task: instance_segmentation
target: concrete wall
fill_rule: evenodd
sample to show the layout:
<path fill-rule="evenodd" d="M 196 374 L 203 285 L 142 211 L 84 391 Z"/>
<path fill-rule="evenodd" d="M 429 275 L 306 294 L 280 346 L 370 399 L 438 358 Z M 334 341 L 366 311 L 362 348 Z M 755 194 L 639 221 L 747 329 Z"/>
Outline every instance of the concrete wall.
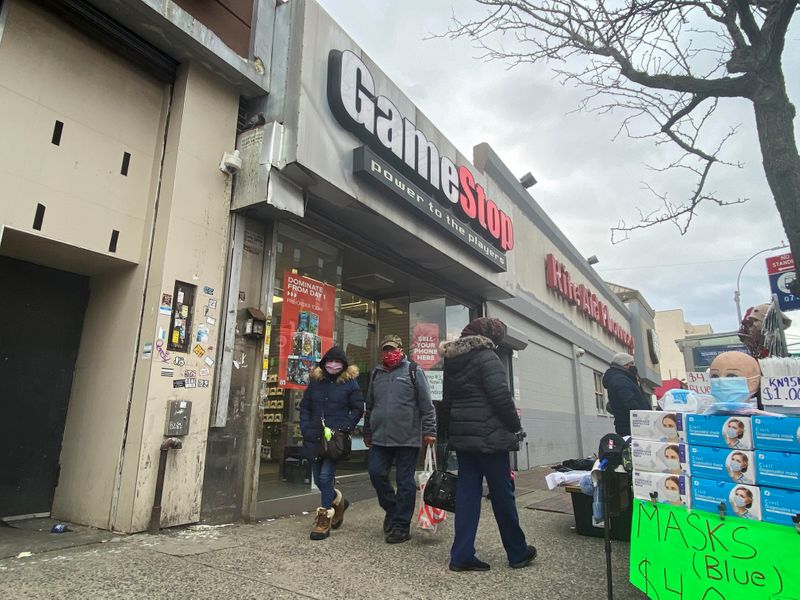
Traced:
<path fill-rule="evenodd" d="M 20 259 L 91 276 L 91 289 L 64 435 L 60 477 L 52 510 L 54 517 L 105 528 L 134 532 L 146 528 L 152 503 L 159 450 L 164 435 L 167 401 L 174 399 L 193 401 L 191 428 L 181 451 L 170 453 L 162 523 L 169 526 L 199 519 L 206 440 L 216 362 L 211 367 L 192 351 L 198 324 L 220 317 L 229 221 L 230 179 L 216 168 L 223 152 L 234 148 L 239 97 L 235 88 L 195 63 L 183 63 L 174 87 L 157 82 L 114 53 L 32 3 L 11 1 L 0 44 L 0 120 L 4 135 L 0 153 L 0 219 L 3 252 Z M 169 325 L 169 315 L 158 311 L 163 292 L 172 294 L 176 279 L 198 286 L 189 353 L 180 353 L 184 365 L 174 365 L 175 351 L 163 360 L 155 347 Z M 208 370 L 206 388 L 175 389 L 172 382 L 202 368 Z M 208 325 L 209 337 L 202 345 L 204 354 L 216 360 L 218 323 Z M 41 230 L 32 229 L 38 203 L 46 207 Z M 63 123 L 58 145 L 52 143 L 55 121 Z M 116 250 L 109 248 L 112 230 L 119 231 Z M 127 174 L 121 173 L 124 153 L 130 154 Z M 174 377 L 161 376 L 162 367 L 174 368 Z M 16 247 L 5 242 L 22 239 L 28 243 Z"/>
<path fill-rule="evenodd" d="M 165 360 L 154 350 L 152 360 L 138 359 L 126 446 L 124 450 L 119 499 L 114 516 L 114 528 L 124 531 L 140 531 L 146 527 L 153 498 L 160 446 L 163 439 L 168 400 L 188 400 L 193 402 L 189 435 L 183 438 L 182 450 L 170 452 L 163 501 L 162 525 L 167 526 L 199 520 L 209 415 L 214 376 L 218 366 L 216 362 L 229 221 L 230 180 L 217 169 L 221 154 L 234 147 L 238 106 L 238 94 L 197 64 L 181 66 L 174 90 L 169 121 L 150 276 L 146 291 L 142 330 L 143 343 L 157 343 L 169 326 L 169 316 L 158 312 L 162 293 L 172 294 L 175 280 L 197 285 L 189 353 L 169 352 Z M 209 327 L 209 339 L 200 345 L 205 354 L 201 357 L 193 352 L 197 325 L 206 322 L 207 316 L 217 321 Z M 209 381 L 209 387 L 198 389 L 174 388 L 173 380 L 187 378 L 186 370 L 196 371 L 196 378 Z M 174 377 L 161 376 L 161 367 L 174 368 Z M 213 365 L 204 363 L 206 356 L 215 361 Z M 183 359 L 184 365 L 175 365 L 175 358 Z M 210 308 L 208 301 L 216 301 L 216 308 Z"/>
<path fill-rule="evenodd" d="M 12 2 L 0 47 L 0 97 L 3 143 L 0 147 L 0 214 L 4 225 L 52 242 L 47 252 L 18 256 L 29 261 L 91 274 L 91 291 L 75 373 L 60 458 L 61 473 L 52 508 L 55 517 L 107 528 L 129 397 L 147 259 L 148 241 L 166 113 L 167 87 L 145 75 L 88 38 L 67 27 L 51 14 L 28 3 Z M 31 228 L 38 203 L 47 207 L 40 232 Z M 52 144 L 55 121 L 63 123 L 59 145 Z M 116 252 L 108 251 L 112 230 L 120 232 Z M 127 175 L 121 173 L 124 152 L 131 155 Z"/>

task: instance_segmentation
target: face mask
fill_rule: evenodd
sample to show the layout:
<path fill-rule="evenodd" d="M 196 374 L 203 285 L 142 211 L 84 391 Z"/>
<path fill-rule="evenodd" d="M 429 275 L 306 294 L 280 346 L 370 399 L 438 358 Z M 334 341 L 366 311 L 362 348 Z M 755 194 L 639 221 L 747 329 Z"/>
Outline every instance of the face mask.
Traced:
<path fill-rule="evenodd" d="M 382 351 L 382 363 L 385 367 L 389 369 L 393 369 L 399 365 L 402 360 L 403 356 L 402 350 L 398 349 Z"/>
<path fill-rule="evenodd" d="M 663 430 L 666 436 L 669 437 L 675 437 L 677 429 L 675 426 L 663 426 Z"/>
<path fill-rule="evenodd" d="M 750 393 L 746 378 L 742 377 L 712 377 L 710 383 L 711 395 L 719 402 L 746 402 L 750 396 Z"/>
<path fill-rule="evenodd" d="M 740 508 L 745 507 L 746 503 L 745 499 L 737 495 L 738 496 L 734 496 L 733 501 L 736 506 Z"/>
<path fill-rule="evenodd" d="M 738 430 L 732 427 L 728 427 L 726 430 L 726 434 L 728 438 L 737 438 L 738 436 Z"/>
<path fill-rule="evenodd" d="M 664 491 L 664 495 L 665 499 L 669 502 L 678 502 L 681 498 L 679 490 L 668 489 Z"/>
<path fill-rule="evenodd" d="M 638 370 L 636 366 L 634 365 L 628 368 L 629 372 L 635 376 L 639 375 L 638 374 Z"/>
<path fill-rule="evenodd" d="M 325 363 L 325 369 L 327 373 L 331 375 L 335 375 L 339 373 L 343 370 L 343 363 L 337 360 L 330 360 Z"/>
<path fill-rule="evenodd" d="M 737 461 L 731 461 L 730 466 L 731 470 L 734 472 L 741 472 L 743 467 L 741 463 Z"/>
<path fill-rule="evenodd" d="M 680 462 L 678 459 L 666 458 L 664 462 L 667 467 L 671 470 L 676 470 L 680 469 Z"/>

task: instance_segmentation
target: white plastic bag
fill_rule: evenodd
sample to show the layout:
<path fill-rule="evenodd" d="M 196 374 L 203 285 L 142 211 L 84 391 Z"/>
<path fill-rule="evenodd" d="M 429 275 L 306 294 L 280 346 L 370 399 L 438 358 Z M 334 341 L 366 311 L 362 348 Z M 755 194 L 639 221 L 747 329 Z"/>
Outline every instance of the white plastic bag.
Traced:
<path fill-rule="evenodd" d="M 424 464 L 423 471 L 417 473 L 418 500 L 417 521 L 417 528 L 432 533 L 436 533 L 443 525 L 446 519 L 447 513 L 443 510 L 426 505 L 423 499 L 424 489 L 427 482 L 436 466 L 435 452 L 431 445 L 427 446 Z"/>

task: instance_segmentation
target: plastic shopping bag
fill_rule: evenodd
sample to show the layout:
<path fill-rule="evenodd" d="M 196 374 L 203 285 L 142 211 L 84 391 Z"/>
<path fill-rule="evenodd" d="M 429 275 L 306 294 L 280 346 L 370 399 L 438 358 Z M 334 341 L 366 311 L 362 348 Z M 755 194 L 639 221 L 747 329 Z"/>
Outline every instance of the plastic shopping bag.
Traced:
<path fill-rule="evenodd" d="M 426 531 L 430 533 L 436 533 L 443 525 L 446 519 L 447 514 L 444 510 L 432 507 L 426 504 L 423 499 L 425 486 L 436 466 L 435 452 L 432 446 L 428 446 L 426 450 L 425 460 L 423 470 L 417 474 L 418 500 L 417 523 L 418 529 Z"/>

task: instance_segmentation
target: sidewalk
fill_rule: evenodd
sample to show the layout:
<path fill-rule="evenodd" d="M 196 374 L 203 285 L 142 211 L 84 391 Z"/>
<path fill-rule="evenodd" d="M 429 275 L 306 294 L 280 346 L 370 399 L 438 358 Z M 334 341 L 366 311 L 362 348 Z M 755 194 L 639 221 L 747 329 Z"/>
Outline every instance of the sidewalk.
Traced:
<path fill-rule="evenodd" d="M 346 513 L 344 525 L 327 540 L 314 542 L 308 539 L 312 516 L 301 515 L 255 524 L 242 524 L 218 527 L 201 525 L 167 531 L 158 536 L 140 534 L 63 550 L 54 550 L 23 558 L 0 559 L 0 598 L 19 599 L 38 598 L 259 599 L 329 599 L 337 598 L 382 600 L 403 599 L 472 600 L 539 598 L 544 599 L 606 599 L 605 561 L 603 539 L 580 536 L 571 531 L 573 515 L 524 508 L 547 499 L 550 507 L 564 506 L 561 489 L 551 492 L 541 489 L 541 473 L 527 472 L 518 477 L 518 504 L 522 526 L 540 553 L 531 567 L 515 570 L 508 568 L 488 501 L 484 506 L 477 544 L 479 557 L 493 565 L 489 572 L 452 573 L 447 568 L 453 523 L 435 536 L 418 533 L 406 544 L 386 545 L 381 528 L 383 513 L 374 499 L 354 503 Z M 645 598 L 627 582 L 628 543 L 613 542 L 614 598 L 618 600 Z"/>

